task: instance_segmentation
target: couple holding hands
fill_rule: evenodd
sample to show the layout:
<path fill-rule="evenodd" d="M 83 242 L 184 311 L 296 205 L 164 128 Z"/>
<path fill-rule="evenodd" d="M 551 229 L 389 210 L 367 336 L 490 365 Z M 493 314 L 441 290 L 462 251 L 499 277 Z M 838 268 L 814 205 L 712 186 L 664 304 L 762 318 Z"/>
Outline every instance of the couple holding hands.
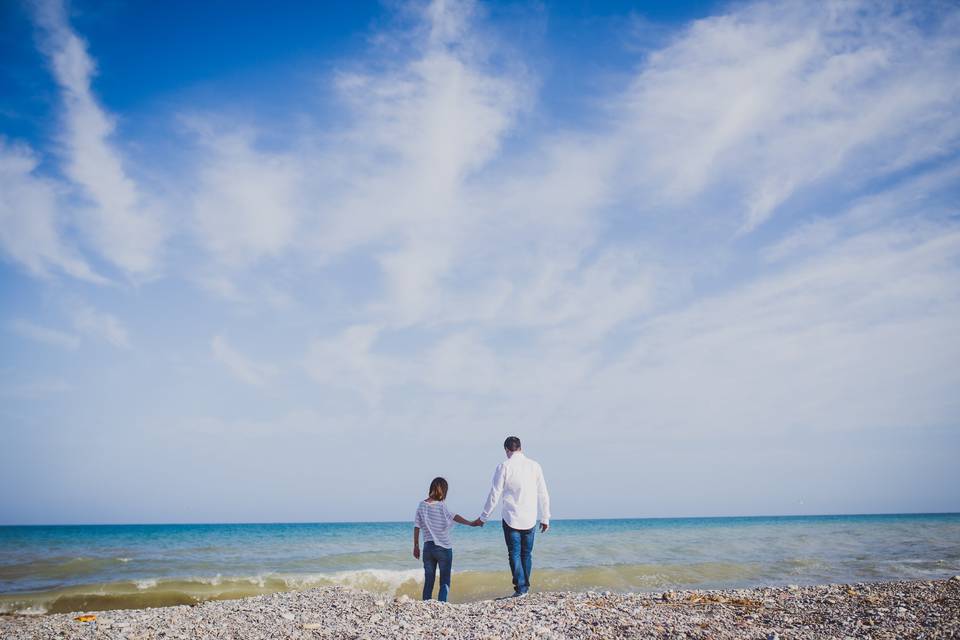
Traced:
<path fill-rule="evenodd" d="M 414 520 L 414 558 L 421 558 L 420 535 L 422 530 L 424 543 L 422 553 L 424 575 L 423 600 L 431 599 L 438 567 L 440 574 L 439 601 L 447 601 L 450 587 L 453 551 L 450 536 L 453 523 L 471 526 L 484 526 L 497 504 L 502 500 L 502 524 L 514 589 L 513 597 L 524 596 L 529 589 L 538 506 L 540 514 L 540 532 L 546 532 L 549 528 L 550 513 L 548 492 L 540 465 L 523 454 L 519 438 L 510 435 L 503 443 L 507 459 L 497 466 L 487 500 L 479 517 L 471 521 L 459 515 L 452 515 L 445 504 L 449 483 L 440 476 L 431 481 L 428 497 L 419 503 Z"/>

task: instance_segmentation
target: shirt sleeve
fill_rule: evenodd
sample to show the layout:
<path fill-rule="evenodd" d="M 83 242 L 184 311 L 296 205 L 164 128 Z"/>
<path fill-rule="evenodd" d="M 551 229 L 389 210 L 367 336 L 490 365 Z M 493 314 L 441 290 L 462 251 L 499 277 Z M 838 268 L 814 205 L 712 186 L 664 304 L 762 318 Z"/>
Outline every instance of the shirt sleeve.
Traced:
<path fill-rule="evenodd" d="M 501 463 L 496 469 L 492 479 L 491 488 L 482 512 L 480 518 L 484 523 L 488 520 L 494 509 L 499 501 L 503 491 L 504 485 L 504 465 Z"/>
<path fill-rule="evenodd" d="M 537 475 L 537 490 L 541 524 L 549 524 L 551 516 L 550 511 L 550 501 L 548 492 L 542 470 L 538 464 Z"/>
<path fill-rule="evenodd" d="M 422 510 L 419 504 L 415 514 L 414 522 L 414 526 L 422 529 L 424 528 L 423 523 L 423 519 Z"/>
<path fill-rule="evenodd" d="M 445 502 L 443 504 L 443 509 L 445 520 L 447 527 L 453 526 L 454 521 L 454 515 L 449 511 Z"/>

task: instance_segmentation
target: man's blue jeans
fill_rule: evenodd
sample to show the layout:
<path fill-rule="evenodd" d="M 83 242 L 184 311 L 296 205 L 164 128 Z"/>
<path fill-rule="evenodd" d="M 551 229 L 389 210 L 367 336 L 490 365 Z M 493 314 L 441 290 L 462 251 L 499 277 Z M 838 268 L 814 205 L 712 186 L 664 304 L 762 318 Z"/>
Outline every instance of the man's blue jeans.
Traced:
<path fill-rule="evenodd" d="M 508 552 L 508 558 L 512 574 L 515 592 L 522 594 L 528 591 L 530 584 L 530 578 L 532 571 L 532 553 L 536 527 L 525 530 L 520 530 L 510 527 L 506 522 L 502 521 L 504 536 Z"/>
<path fill-rule="evenodd" d="M 447 602 L 450 587 L 453 550 L 435 545 L 433 541 L 426 541 L 423 548 L 422 555 L 425 576 L 422 597 L 423 601 L 431 599 L 435 581 L 437 567 L 439 566 L 440 582 L 438 601 Z"/>

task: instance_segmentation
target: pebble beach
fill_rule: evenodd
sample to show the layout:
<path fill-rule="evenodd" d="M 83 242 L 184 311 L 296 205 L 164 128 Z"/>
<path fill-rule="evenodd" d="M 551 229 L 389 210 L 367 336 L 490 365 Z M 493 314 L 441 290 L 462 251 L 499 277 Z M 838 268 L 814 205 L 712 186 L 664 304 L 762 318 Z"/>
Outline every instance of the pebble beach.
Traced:
<path fill-rule="evenodd" d="M 235 639 L 300 638 L 454 638 L 475 639 L 498 638 L 755 638 L 771 640 L 814 638 L 960 638 L 960 576 L 944 580 L 813 586 L 795 586 L 726 590 L 693 590 L 652 593 L 533 593 L 521 599 L 488 600 L 462 604 L 417 601 L 404 596 L 394 598 L 339 586 L 183 606 L 143 609 L 29 616 L 9 615 L 0 617 L 0 637 L 5 639 L 66 638 L 107 638 L 141 640 L 184 638 Z"/>

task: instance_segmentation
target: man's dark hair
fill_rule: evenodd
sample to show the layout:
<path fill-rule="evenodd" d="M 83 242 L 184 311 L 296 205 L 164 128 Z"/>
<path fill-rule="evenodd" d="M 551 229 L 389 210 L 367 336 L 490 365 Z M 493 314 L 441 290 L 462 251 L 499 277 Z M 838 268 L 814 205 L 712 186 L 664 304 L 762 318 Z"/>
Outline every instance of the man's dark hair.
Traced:
<path fill-rule="evenodd" d="M 513 452 L 517 451 L 521 449 L 521 442 L 519 438 L 515 436 L 511 436 L 506 438 L 504 442 L 504 448 L 508 451 Z"/>

